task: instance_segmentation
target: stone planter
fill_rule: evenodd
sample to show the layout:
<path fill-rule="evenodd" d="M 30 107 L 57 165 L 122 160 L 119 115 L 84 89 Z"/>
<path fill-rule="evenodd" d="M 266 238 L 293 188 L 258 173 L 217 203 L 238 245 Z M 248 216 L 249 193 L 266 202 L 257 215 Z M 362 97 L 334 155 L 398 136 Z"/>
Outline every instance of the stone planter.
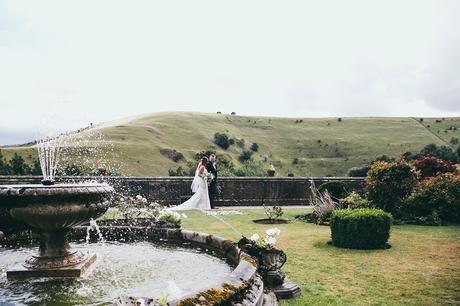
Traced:
<path fill-rule="evenodd" d="M 274 293 L 279 299 L 288 299 L 296 296 L 300 294 L 300 287 L 287 279 L 285 273 L 281 271 L 282 266 L 286 263 L 287 257 L 284 251 L 275 248 L 265 249 L 258 248 L 252 241 L 244 237 L 238 242 L 238 246 L 241 250 L 258 259 L 258 270 L 262 277 L 266 288 Z"/>

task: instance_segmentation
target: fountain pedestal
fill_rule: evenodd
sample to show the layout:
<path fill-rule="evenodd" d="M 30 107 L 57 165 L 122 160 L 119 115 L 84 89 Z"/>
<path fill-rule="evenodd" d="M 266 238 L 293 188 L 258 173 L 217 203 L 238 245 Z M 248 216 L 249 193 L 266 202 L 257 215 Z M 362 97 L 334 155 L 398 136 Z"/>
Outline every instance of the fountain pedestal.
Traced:
<path fill-rule="evenodd" d="M 67 234 L 72 227 L 84 224 L 90 220 L 101 215 L 108 209 L 113 191 L 113 188 L 106 184 L 93 184 L 55 185 L 33 185 L 11 186 L 0 186 L 0 210 L 4 210 L 0 217 L 0 225 L 4 220 L 3 224 L 9 230 L 8 223 L 13 221 L 40 234 L 40 244 L 38 254 L 30 257 L 22 264 L 15 267 L 7 272 L 8 279 L 50 277 L 63 277 L 68 278 L 81 277 L 96 259 L 96 255 L 89 251 L 75 250 L 70 247 L 67 238 Z M 2 216 L 6 210 L 9 219 L 2 220 Z"/>
<path fill-rule="evenodd" d="M 67 237 L 68 230 L 59 230 L 57 231 L 45 231 L 40 234 L 40 243 L 38 255 L 33 255 L 26 259 L 25 263 L 17 266 L 11 270 L 7 271 L 7 275 L 8 279 L 18 279 L 44 277 L 82 277 L 91 264 L 96 260 L 96 256 L 93 252 L 76 250 L 71 248 L 68 242 Z"/>

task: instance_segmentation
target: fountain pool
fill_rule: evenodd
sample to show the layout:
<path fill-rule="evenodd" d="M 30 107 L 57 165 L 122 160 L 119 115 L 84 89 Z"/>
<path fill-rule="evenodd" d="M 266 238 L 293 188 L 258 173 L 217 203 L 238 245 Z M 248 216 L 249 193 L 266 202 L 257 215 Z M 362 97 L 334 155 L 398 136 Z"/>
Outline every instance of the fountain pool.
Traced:
<path fill-rule="evenodd" d="M 91 243 L 90 248 L 99 255 L 96 263 L 92 266 L 87 277 L 76 279 L 35 279 L 31 281 L 9 281 L 6 277 L 6 270 L 24 261 L 30 253 L 37 246 L 33 245 L 17 247 L 0 247 L 1 262 L 0 267 L 0 304 L 23 305 L 111 305 L 116 298 L 123 295 L 138 296 L 159 297 L 168 291 L 168 284 L 172 281 L 182 290 L 184 294 L 208 287 L 223 281 L 223 277 L 231 272 L 230 266 L 222 259 L 192 248 L 147 242 L 122 243 L 116 242 Z M 88 247 L 85 243 L 76 243 L 71 245 L 76 249 L 82 249 Z"/>

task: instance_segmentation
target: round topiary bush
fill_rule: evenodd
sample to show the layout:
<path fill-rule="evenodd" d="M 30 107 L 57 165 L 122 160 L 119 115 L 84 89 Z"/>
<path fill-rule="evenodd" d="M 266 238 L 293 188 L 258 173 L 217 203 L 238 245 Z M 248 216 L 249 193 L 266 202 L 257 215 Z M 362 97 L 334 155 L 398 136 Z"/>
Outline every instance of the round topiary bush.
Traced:
<path fill-rule="evenodd" d="M 389 238 L 392 219 L 391 214 L 378 209 L 370 209 L 364 208 L 362 209 L 355 209 L 335 210 L 332 215 L 330 223 L 332 242 L 333 246 L 356 249 L 381 249 L 386 248 L 387 242 Z"/>

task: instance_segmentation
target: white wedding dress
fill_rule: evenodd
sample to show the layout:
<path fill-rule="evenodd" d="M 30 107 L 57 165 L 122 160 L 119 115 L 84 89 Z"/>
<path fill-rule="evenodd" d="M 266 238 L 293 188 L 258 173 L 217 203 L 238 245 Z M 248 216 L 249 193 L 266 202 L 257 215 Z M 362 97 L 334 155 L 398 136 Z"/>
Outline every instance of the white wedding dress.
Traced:
<path fill-rule="evenodd" d="M 206 179 L 207 175 L 207 171 L 208 170 L 204 169 L 204 173 L 200 176 L 198 173 L 199 168 L 198 166 L 192 183 L 191 188 L 194 193 L 190 199 L 183 203 L 177 206 L 169 208 L 171 210 L 191 210 L 196 209 L 200 210 L 205 209 L 211 209 L 209 196 L 208 191 L 208 185 Z"/>

